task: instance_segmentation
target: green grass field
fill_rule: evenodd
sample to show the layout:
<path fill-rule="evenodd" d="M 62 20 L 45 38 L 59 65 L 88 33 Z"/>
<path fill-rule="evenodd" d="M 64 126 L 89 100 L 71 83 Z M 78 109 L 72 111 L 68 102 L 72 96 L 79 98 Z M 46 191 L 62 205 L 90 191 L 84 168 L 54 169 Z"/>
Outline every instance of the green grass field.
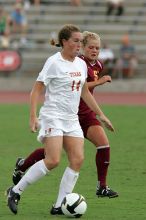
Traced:
<path fill-rule="evenodd" d="M 111 148 L 111 163 L 108 176 L 108 182 L 111 187 L 119 192 L 120 196 L 114 199 L 97 198 L 95 195 L 96 183 L 95 153 L 95 149 L 93 145 L 87 141 L 85 143 L 85 161 L 81 170 L 79 180 L 74 191 L 80 193 L 85 196 L 88 206 L 87 212 L 81 219 L 88 220 L 146 220 L 146 160 L 146 122 L 145 118 L 146 112 L 146 107 L 136 106 L 102 106 L 103 110 L 113 123 L 115 128 L 115 133 L 111 133 L 107 131 L 109 137 Z M 15 162 L 17 157 L 20 156 L 24 157 L 37 147 L 41 146 L 36 140 L 36 134 L 31 134 L 29 130 L 28 121 L 28 117 L 29 107 L 26 105 L 0 105 L 0 124 L 1 122 L 0 131 L 0 220 L 8 220 L 12 219 L 21 220 L 47 220 L 68 219 L 62 216 L 57 217 L 49 215 L 49 211 L 57 195 L 60 179 L 67 164 L 66 157 L 64 153 L 62 159 L 60 166 L 47 176 L 38 182 L 28 188 L 22 196 L 19 206 L 19 213 L 15 217 L 9 210 L 6 203 L 6 198 L 4 195 L 4 191 L 12 184 L 11 177 Z"/>

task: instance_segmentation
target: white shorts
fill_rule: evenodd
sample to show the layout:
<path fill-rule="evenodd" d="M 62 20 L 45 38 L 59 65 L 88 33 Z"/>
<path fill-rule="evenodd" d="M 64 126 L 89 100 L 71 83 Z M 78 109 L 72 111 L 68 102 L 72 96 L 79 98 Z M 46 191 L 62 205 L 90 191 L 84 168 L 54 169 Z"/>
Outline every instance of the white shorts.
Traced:
<path fill-rule="evenodd" d="M 43 143 L 44 136 L 45 137 L 62 136 L 66 136 L 79 137 L 84 138 L 83 133 L 83 132 L 80 125 L 78 120 L 72 121 L 65 120 L 59 119 L 55 119 L 51 120 L 40 120 L 40 128 L 39 133 L 37 139 L 38 141 Z"/>

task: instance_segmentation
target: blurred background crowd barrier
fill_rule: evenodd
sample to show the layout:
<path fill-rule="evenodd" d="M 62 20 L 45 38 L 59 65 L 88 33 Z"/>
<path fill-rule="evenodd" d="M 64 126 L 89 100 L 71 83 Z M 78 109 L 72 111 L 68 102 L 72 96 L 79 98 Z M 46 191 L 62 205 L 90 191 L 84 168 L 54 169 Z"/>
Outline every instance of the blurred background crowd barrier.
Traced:
<path fill-rule="evenodd" d="M 0 68 L 0 78 L 2 77 L 33 78 L 37 76 L 47 58 L 59 49 L 50 45 L 50 41 L 52 38 L 56 39 L 59 28 L 67 23 L 70 23 L 78 25 L 82 31 L 88 30 L 99 34 L 101 38 L 102 43 L 105 54 L 102 53 L 101 60 L 104 56 L 105 68 L 104 72 L 112 75 L 113 79 L 123 79 L 127 78 L 142 79 L 146 77 L 146 28 L 146 0 L 134 0 L 122 1 L 122 7 L 119 12 L 109 11 L 109 1 L 105 0 L 82 0 L 78 1 L 62 0 L 38 0 L 34 1 L 28 0 L 0 0 L 0 51 L 16 51 L 19 58 L 19 64 L 13 69 L 9 71 L 5 71 Z M 130 51 L 134 51 L 134 55 L 131 55 L 136 58 L 137 62 L 133 75 L 126 77 L 127 69 L 119 69 L 119 61 L 121 54 L 122 41 L 125 36 L 129 39 L 130 43 L 134 49 L 130 49 Z M 105 45 L 113 52 L 112 59 L 111 61 L 109 53 L 105 49 Z M 1 62 L 1 55 L 0 57 L 0 64 Z M 17 13 L 20 13 L 19 17 Z"/>

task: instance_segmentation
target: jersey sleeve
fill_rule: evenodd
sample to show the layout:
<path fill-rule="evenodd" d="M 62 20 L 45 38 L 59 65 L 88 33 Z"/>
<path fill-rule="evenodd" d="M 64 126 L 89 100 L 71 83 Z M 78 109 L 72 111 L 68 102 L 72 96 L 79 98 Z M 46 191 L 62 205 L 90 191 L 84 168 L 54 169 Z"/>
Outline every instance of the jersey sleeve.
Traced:
<path fill-rule="evenodd" d="M 47 85 L 53 77 L 54 79 L 54 71 L 55 71 L 53 63 L 49 58 L 45 63 L 43 67 L 43 68 L 39 74 L 38 79 L 37 77 L 37 81 L 39 81 L 43 82 L 46 87 Z"/>

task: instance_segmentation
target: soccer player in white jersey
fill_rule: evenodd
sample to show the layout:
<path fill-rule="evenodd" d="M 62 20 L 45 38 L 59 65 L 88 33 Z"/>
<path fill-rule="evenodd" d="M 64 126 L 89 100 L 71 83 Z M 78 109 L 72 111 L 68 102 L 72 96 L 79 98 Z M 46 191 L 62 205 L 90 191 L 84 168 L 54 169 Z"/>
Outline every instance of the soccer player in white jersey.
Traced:
<path fill-rule="evenodd" d="M 61 45 L 62 50 L 51 57 L 47 60 L 34 85 L 31 92 L 30 99 L 30 128 L 32 132 L 36 132 L 39 128 L 38 140 L 44 144 L 45 152 L 45 159 L 41 160 L 36 163 L 29 169 L 16 186 L 12 186 L 7 190 L 8 206 L 11 211 L 15 214 L 17 214 L 18 208 L 18 203 L 20 199 L 20 196 L 27 186 L 35 182 L 47 174 L 59 164 L 63 145 L 68 157 L 69 164 L 65 171 L 61 180 L 57 201 L 53 208 L 59 208 L 63 199 L 67 194 L 72 192 L 78 178 L 80 169 L 84 158 L 84 140 L 83 133 L 78 120 L 78 109 L 81 96 L 87 104 L 99 117 L 99 118 L 109 130 L 114 131 L 112 124 L 108 118 L 104 114 L 89 91 L 86 83 L 87 71 L 87 67 L 85 62 L 77 56 L 81 47 L 82 35 L 79 28 L 73 25 L 65 25 L 60 31 L 58 35 L 59 44 Z M 39 119 L 37 116 L 37 108 L 39 96 L 44 90 L 46 88 L 45 100 L 39 114 Z"/>

